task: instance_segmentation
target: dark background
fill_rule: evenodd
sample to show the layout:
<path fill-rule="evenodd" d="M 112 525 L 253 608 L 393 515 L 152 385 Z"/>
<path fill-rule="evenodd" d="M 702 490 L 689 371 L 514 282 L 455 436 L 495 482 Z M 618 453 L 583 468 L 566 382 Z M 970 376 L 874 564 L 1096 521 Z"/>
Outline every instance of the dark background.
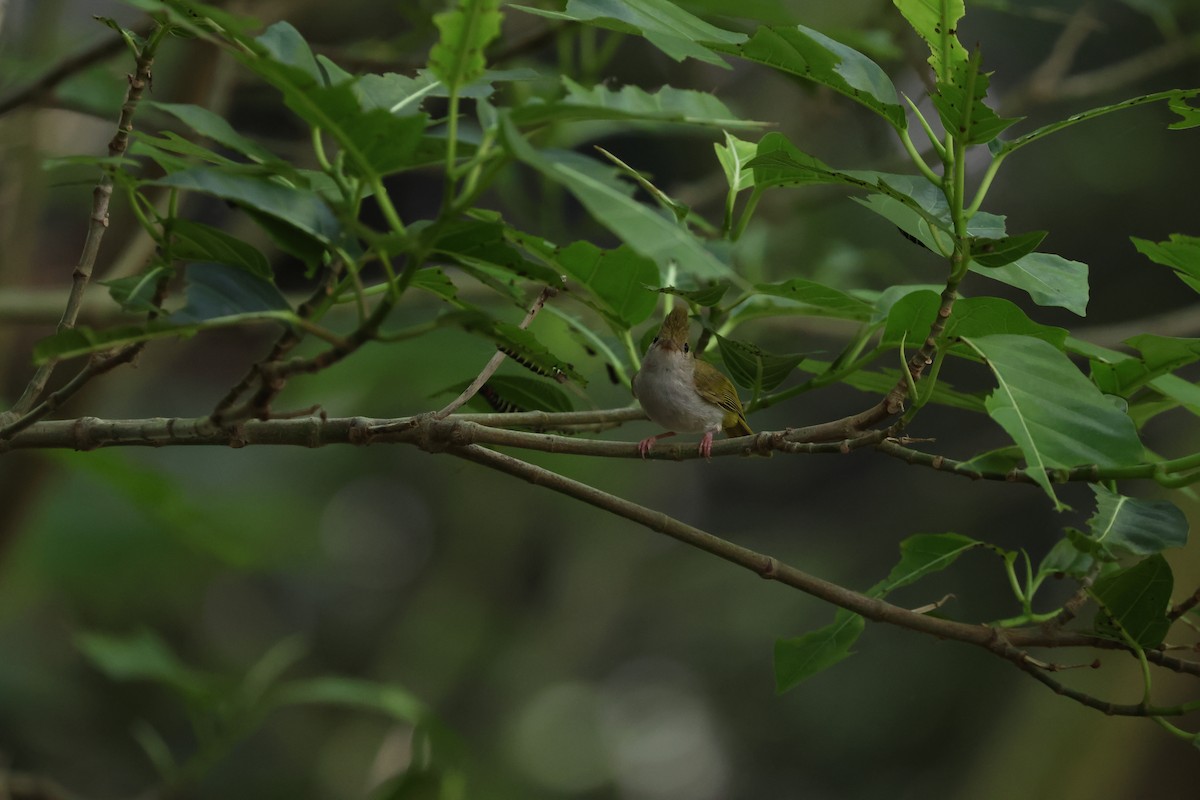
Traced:
<path fill-rule="evenodd" d="M 1195 751 L 1144 720 L 1111 719 L 1056 696 L 985 653 L 870 624 L 851 659 L 778 697 L 773 690 L 772 643 L 830 622 L 833 608 L 592 509 L 466 464 L 397 447 L 291 450 L 262 448 L 5 454 L 0 461 L 0 768 L 52 777 L 84 797 L 133 797 L 155 778 L 130 730 L 144 719 L 184 755 L 192 745 L 184 706 L 168 690 L 146 683 L 117 684 L 102 676 L 72 644 L 77 632 L 155 630 L 192 666 L 237 677 L 278 641 L 297 636 L 308 648 L 292 675 L 353 675 L 407 687 L 462 738 L 472 798 L 1115 798 L 1192 796 L 1200 776 Z M 1042 557 L 1067 525 L 1084 526 L 1092 504 L 1086 486 L 1063 490 L 1076 510 L 1059 516 L 1036 487 L 958 480 L 862 451 L 852 455 L 675 463 L 533 459 L 842 584 L 864 589 L 886 575 L 905 536 L 950 530 Z M 1091 265 L 1092 298 L 1087 319 L 1033 305 L 1007 288 L 972 275 L 966 294 L 996 293 L 1021 304 L 1033 318 L 1110 346 L 1136 331 L 1195 336 L 1200 324 L 1191 292 L 1136 253 L 1128 239 L 1197 233 L 1198 133 L 1164 130 L 1174 116 L 1155 105 L 1106 117 L 1026 148 L 1007 161 L 984 208 L 1008 216 L 1009 231 L 1049 229 L 1043 249 Z M 85 232 L 90 188 L 85 172 L 42 171 L 43 157 L 101 153 L 112 133 L 129 59 L 119 54 L 52 95 L 0 117 L 0 392 L 11 401 L 29 377 L 28 346 L 52 329 Z M 1081 98 L 1031 92 L 1028 83 L 1081 3 L 971 3 L 959 39 L 980 46 L 1002 112 L 1029 117 L 1015 132 L 1145 92 L 1200 85 L 1198 3 L 1092 2 L 1096 24 L 1070 71 L 1085 74 L 1191 36 L 1174 65 L 1137 78 L 1132 66 Z M 410 731 L 377 715 L 339 710 L 287 710 L 272 715 L 210 773 L 202 797 L 361 797 L 408 762 Z M 800 147 L 837 167 L 901 169 L 904 157 L 880 121 L 843 98 L 742 62 L 731 71 L 671 59 L 631 37 L 595 78 L 652 89 L 664 84 L 713 91 L 743 117 L 771 121 Z M 778 281 L 796 274 L 851 289 L 941 280 L 938 262 L 836 190 L 814 189 L 768 196 L 738 255 L 749 273 Z M 280 406 L 319 404 L 331 415 L 401 416 L 441 405 L 440 390 L 472 375 L 489 355 L 488 345 L 445 331 L 419 343 L 371 347 L 323 374 L 293 381 Z M 100 379 L 64 413 L 119 417 L 204 415 L 269 342 L 269 333 L 240 330 L 151 345 L 137 365 Z M 228 5 L 295 25 L 319 51 L 356 70 L 407 71 L 423 65 L 440 2 L 280 1 Z M 204 45 L 169 41 L 156 68 L 153 100 L 206 104 L 290 158 L 306 159 L 308 134 L 282 115 L 279 99 Z M 587 152 L 598 142 L 716 223 L 725 191 L 708 131 L 593 124 L 562 131 L 558 144 Z M 139 22 L 129 7 L 96 1 L 9 0 L 0 30 L 0 98 L 109 33 L 92 14 Z M 682 3 L 699 14 L 736 5 L 840 36 L 881 61 L 903 93 L 924 96 L 918 68 L 926 54 L 888 2 L 722 2 Z M 975 553 L 894 598 L 913 608 L 954 592 L 948 615 L 982 621 L 1017 613 L 997 558 Z M 556 240 L 613 240 L 556 190 L 517 170 L 485 202 L 518 226 Z M 874 397 L 835 386 L 752 417 L 756 430 L 826 421 L 869 406 Z M 930 408 L 911 433 L 938 437 L 938 451 L 962 457 L 1004 442 L 987 419 Z M 544 35 L 545 21 L 510 9 L 498 49 L 515 54 L 502 65 L 557 70 L 558 34 Z M 837 351 L 850 328 L 827 323 L 747 331 L 771 351 Z M 1103 669 L 1059 676 L 1120 703 L 1137 701 L 1141 685 L 1134 660 L 1108 654 Z M 117 201 L 97 277 L 135 272 L 149 255 Z M 1171 413 L 1148 429 L 1148 446 L 1169 457 L 1196 449 L 1194 420 Z M 390 186 L 401 213 L 417 218 L 437 207 L 438 177 L 408 174 Z M 586 405 L 619 406 L 629 401 L 593 361 Z M 1180 597 L 1200 581 L 1195 550 L 1168 553 Z M 253 238 L 246 219 L 196 200 L 187 210 Z M 1194 681 L 1162 674 L 1154 686 L 1163 704 L 1195 697 Z M 300 286 L 294 264 L 276 255 L 281 287 Z M 944 377 L 982 389 L 987 376 L 964 370 Z M 652 432 L 645 422 L 613 436 L 632 440 Z M 145 113 L 137 125 L 154 131 L 171 121 Z M 88 319 L 101 320 L 105 293 L 97 288 Z M 1194 497 L 1173 497 L 1194 518 Z"/>

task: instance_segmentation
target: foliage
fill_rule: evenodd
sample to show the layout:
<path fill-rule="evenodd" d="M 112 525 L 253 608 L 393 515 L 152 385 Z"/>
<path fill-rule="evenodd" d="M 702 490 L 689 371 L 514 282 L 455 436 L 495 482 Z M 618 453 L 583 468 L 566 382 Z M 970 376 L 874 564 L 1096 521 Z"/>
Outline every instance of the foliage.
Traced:
<path fill-rule="evenodd" d="M 665 0 L 613 4 L 573 0 L 560 10 L 458 0 L 433 18 L 439 35 L 418 75 L 353 74 L 311 47 L 287 21 L 258 30 L 249 21 L 185 0 L 135 0 L 155 20 L 154 44 L 110 21 L 142 63 L 168 34 L 201 40 L 235 58 L 242 71 L 273 91 L 311 140 L 308 159 L 285 155 L 197 104 L 142 102 L 180 130 L 135 133 L 127 151 L 89 160 L 124 198 L 156 251 L 144 271 L 107 283 L 112 302 L 130 316 L 104 328 L 69 324 L 34 347 L 33 361 L 47 370 L 87 356 L 74 382 L 49 394 L 36 392 L 0 418 L 0 447 L 73 446 L 45 417 L 84 383 L 161 339 L 253 324 L 275 328 L 278 341 L 207 417 L 161 434 L 135 431 L 158 444 L 283 441 L 291 434 L 272 404 L 287 383 L 374 348 L 448 333 L 484 339 L 528 372 L 516 375 L 465 370 L 452 387 L 502 413 L 473 418 L 444 414 L 380 423 L 362 435 L 346 424 L 346 442 L 391 441 L 461 456 L 548 485 L 839 605 L 831 626 L 776 643 L 775 678 L 781 692 L 848 657 L 869 618 L 979 645 L 1050 682 L 1022 646 L 1111 646 L 1179 672 L 1196 671 L 1164 650 L 1182 636 L 1187 602 L 1172 607 L 1173 575 L 1161 551 L 1187 545 L 1187 520 L 1170 500 L 1137 498 L 1135 485 L 1182 488 L 1200 478 L 1200 453 L 1161 457 L 1145 449 L 1140 431 L 1160 413 L 1200 414 L 1200 395 L 1188 369 L 1200 359 L 1199 340 L 1147 334 L 1128 339 L 1122 352 L 1090 343 L 989 291 L 1011 286 L 1036 306 L 1085 316 L 1089 266 L 1042 248 L 1047 231 L 1009 232 L 1004 214 L 982 210 L 1014 152 L 1108 114 L 1158 102 L 1192 126 L 1199 88 L 1163 91 L 1097 107 L 1027 132 L 995 109 L 981 47 L 968 51 L 957 38 L 963 3 L 894 0 L 898 11 L 928 48 L 934 81 L 926 104 L 899 94 L 886 70 L 867 55 L 808 26 L 752 22 L 743 30 L 726 29 Z M 574 481 L 492 451 L 497 445 L 632 458 L 634 446 L 525 432 L 531 426 L 574 434 L 574 424 L 614 425 L 631 418 L 586 404 L 588 376 L 570 360 L 577 340 L 626 388 L 644 346 L 635 329 L 650 320 L 662 298 L 687 304 L 705 328 L 696 351 L 721 362 L 758 411 L 837 384 L 873 391 L 879 402 L 834 420 L 716 446 L 714 454 L 779 451 L 773 466 L 786 469 L 787 455 L 867 449 L 930 467 L 927 481 L 953 481 L 934 470 L 1039 487 L 1056 511 L 1066 510 L 1061 484 L 1086 481 L 1096 500 L 1086 532 L 1067 528 L 1044 561 L 957 533 L 917 533 L 902 541 L 900 562 L 884 581 L 863 592 L 832 591 L 803 573 L 782 573 L 756 555 Z M 640 39 L 676 60 L 774 72 L 829 90 L 866 110 L 908 159 L 901 171 L 834 167 L 761 121 L 740 119 L 719 97 L 687 87 L 616 88 L 562 73 L 550 80 L 490 63 L 487 56 L 508 14 L 528 14 L 577 31 Z M 146 726 L 138 736 L 171 789 L 192 781 L 274 708 L 298 703 L 334 703 L 378 710 L 419 728 L 436 725 L 421 703 L 400 688 L 331 677 L 282 681 L 289 657 L 271 654 L 237 685 L 184 665 L 156 636 L 146 633 L 124 638 L 85 633 L 79 647 L 110 679 L 158 681 L 179 694 L 199 720 L 197 754 L 179 765 L 167 740 Z M 865 225 L 894 226 L 941 264 L 935 284 L 871 287 L 838 283 L 790 264 L 763 277 L 746 268 L 744 249 L 764 200 L 784 192 L 846 193 L 860 203 Z M 715 139 L 708 170 L 725 176 L 721 219 L 708 219 L 613 152 L 581 153 L 563 132 L 589 124 L 694 130 Z M 884 602 L 888 595 L 954 563 L 972 549 L 991 554 L 1014 592 L 1014 616 L 982 625 L 943 619 L 937 607 L 913 613 Z M 497 188 L 515 172 L 571 197 L 611 240 L 605 247 L 583 235 L 532 229 L 507 211 Z M 1011 444 L 952 460 L 916 439 L 927 419 L 954 409 L 1007 436 Z M 831 360 L 817 359 L 798 343 L 777 354 L 750 340 L 813 318 L 839 320 L 849 329 Z M 1138 253 L 1175 271 L 1189 291 L 1200 289 L 1199 240 L 1179 232 L 1162 242 L 1130 237 Z M 285 258 L 187 213 L 195 196 L 227 203 Z M 1112 713 L 1152 716 L 1181 738 L 1193 737 L 1167 721 L 1199 705 L 1154 706 L 1148 678 L 1140 707 L 1116 706 L 1076 692 L 1072 698 Z M 433 796 L 458 797 L 462 779 L 439 738 L 410 775 L 438 770 Z M 391 200 L 397 183 L 436 173 L 442 192 L 434 208 L 414 213 Z M 1045 600 L 1039 589 L 1052 576 L 1067 576 L 1079 586 L 1074 598 Z M 129 444 L 137 438 L 118 425 L 87 432 L 91 446 Z M 655 448 L 656 458 L 692 458 L 694 447 Z M 560 327 L 531 326 L 545 301 Z"/>

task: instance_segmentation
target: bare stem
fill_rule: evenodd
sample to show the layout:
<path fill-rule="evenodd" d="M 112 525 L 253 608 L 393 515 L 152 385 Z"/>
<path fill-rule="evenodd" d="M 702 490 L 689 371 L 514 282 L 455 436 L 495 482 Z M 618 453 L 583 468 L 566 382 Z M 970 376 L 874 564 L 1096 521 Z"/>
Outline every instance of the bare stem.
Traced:
<path fill-rule="evenodd" d="M 96 261 L 101 243 L 109 225 L 109 207 L 113 191 L 114 180 L 111 173 L 105 170 L 93 192 L 93 201 L 88 230 L 81 255 L 73 273 L 73 280 L 66 304 L 57 328 L 60 333 L 75 326 Z M 128 76 L 129 84 L 115 134 L 108 146 L 109 158 L 118 158 L 126 152 L 133 129 L 133 120 L 142 96 L 152 79 L 151 71 L 158 46 L 169 30 L 167 26 L 161 25 L 155 29 L 141 49 L 136 60 L 135 72 Z M 26 414 L 39 400 L 56 365 L 56 361 L 50 361 L 37 370 L 12 410 L 18 416 Z"/>

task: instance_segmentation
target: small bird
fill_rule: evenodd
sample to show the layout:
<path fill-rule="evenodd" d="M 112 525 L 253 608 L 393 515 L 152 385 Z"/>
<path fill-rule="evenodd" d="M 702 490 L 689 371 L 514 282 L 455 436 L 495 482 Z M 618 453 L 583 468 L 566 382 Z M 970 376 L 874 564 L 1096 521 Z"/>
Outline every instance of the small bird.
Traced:
<path fill-rule="evenodd" d="M 633 393 L 651 420 L 669 430 L 638 442 L 639 451 L 644 459 L 657 440 L 681 433 L 704 432 L 698 451 L 705 459 L 710 459 L 714 434 L 721 429 L 729 437 L 753 434 L 746 421 L 743 406 L 731 381 L 715 367 L 694 357 L 688 343 L 688 314 L 686 308 L 680 305 L 669 313 L 632 381 Z"/>

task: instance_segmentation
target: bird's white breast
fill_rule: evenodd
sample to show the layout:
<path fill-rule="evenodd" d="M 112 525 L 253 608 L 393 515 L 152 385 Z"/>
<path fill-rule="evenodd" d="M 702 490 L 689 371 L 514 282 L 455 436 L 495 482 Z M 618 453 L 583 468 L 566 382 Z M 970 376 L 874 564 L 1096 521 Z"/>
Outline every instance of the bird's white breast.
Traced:
<path fill-rule="evenodd" d="M 669 430 L 681 433 L 690 433 L 719 430 L 724 417 L 724 411 L 719 407 L 703 399 L 696 391 L 693 377 L 695 362 L 690 356 L 677 352 L 669 352 L 651 346 L 633 382 L 635 395 L 651 420 Z"/>

